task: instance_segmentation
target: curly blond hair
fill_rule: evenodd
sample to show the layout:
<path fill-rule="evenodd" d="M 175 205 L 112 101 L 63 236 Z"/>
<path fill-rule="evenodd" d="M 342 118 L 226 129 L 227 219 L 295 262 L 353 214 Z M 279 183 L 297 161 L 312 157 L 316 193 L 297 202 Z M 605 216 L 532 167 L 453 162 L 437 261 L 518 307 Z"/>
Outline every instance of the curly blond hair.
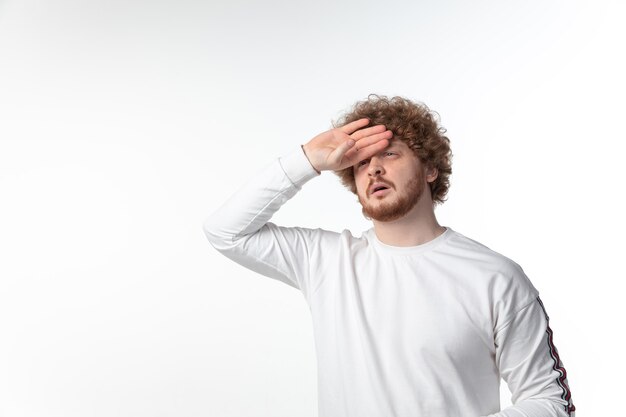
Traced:
<path fill-rule="evenodd" d="M 369 126 L 381 124 L 393 132 L 393 137 L 403 141 L 411 148 L 420 161 L 430 168 L 437 168 L 438 176 L 433 182 L 429 183 L 433 204 L 440 204 L 444 202 L 450 185 L 451 165 L 452 155 L 449 139 L 444 135 L 447 130 L 439 125 L 439 115 L 422 103 L 417 103 L 402 97 L 397 96 L 390 98 L 374 94 L 370 94 L 367 99 L 356 103 L 351 110 L 333 123 L 333 127 L 339 127 L 362 118 L 368 118 L 370 122 Z M 337 171 L 333 171 L 340 179 L 341 183 L 353 193 L 357 195 L 353 166 Z"/>

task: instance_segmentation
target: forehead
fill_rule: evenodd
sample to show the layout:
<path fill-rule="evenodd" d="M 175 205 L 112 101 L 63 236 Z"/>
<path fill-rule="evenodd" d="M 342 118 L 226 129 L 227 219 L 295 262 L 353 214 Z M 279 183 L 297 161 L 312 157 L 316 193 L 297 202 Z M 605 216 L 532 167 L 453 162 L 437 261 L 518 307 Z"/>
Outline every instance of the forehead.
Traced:
<path fill-rule="evenodd" d="M 401 148 L 408 149 L 408 145 L 403 141 L 394 137 L 388 142 L 390 142 L 386 149 L 393 148 Z"/>

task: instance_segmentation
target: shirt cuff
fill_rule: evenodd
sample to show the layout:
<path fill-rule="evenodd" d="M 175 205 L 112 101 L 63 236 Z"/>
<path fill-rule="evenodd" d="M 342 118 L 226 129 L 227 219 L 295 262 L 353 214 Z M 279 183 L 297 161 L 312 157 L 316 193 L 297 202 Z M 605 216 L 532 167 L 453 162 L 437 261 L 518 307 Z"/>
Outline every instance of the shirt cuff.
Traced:
<path fill-rule="evenodd" d="M 298 148 L 287 154 L 279 158 L 279 162 L 283 170 L 292 183 L 297 186 L 300 187 L 309 180 L 322 174 L 317 172 L 308 159 L 302 147 L 298 145 Z"/>

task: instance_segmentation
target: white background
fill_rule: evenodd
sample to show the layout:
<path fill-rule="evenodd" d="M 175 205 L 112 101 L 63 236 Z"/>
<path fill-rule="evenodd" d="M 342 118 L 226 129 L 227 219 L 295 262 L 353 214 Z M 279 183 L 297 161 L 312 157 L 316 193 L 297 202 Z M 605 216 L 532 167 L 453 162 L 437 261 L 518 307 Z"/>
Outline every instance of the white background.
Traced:
<path fill-rule="evenodd" d="M 317 412 L 316 367 L 310 312 L 302 295 L 291 287 L 251 272 L 223 257 L 208 244 L 201 227 L 206 217 L 253 174 L 325 129 L 350 105 L 372 93 L 403 96 L 425 103 L 440 114 L 454 152 L 452 184 L 447 202 L 435 211 L 440 222 L 519 262 L 542 295 L 580 417 L 612 415 L 620 408 L 623 388 L 624 248 L 624 73 L 625 8 L 618 2 L 527 1 L 349 2 L 262 1 L 0 0 L 0 416 L 234 416 L 315 416 Z M 307 185 L 272 218 L 275 223 L 359 233 L 369 228 L 354 197 L 327 171 Z M 503 406 L 511 403 L 503 383 Z"/>

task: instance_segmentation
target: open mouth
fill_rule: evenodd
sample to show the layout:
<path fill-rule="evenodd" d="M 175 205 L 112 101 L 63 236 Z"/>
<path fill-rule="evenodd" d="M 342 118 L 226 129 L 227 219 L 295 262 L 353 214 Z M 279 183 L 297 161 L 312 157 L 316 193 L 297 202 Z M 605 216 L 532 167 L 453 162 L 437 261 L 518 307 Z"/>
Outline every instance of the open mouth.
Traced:
<path fill-rule="evenodd" d="M 376 187 L 372 193 L 370 194 L 372 195 L 377 195 L 375 196 L 387 194 L 386 193 L 389 191 L 389 188 L 384 186 L 379 186 L 381 187 Z"/>

